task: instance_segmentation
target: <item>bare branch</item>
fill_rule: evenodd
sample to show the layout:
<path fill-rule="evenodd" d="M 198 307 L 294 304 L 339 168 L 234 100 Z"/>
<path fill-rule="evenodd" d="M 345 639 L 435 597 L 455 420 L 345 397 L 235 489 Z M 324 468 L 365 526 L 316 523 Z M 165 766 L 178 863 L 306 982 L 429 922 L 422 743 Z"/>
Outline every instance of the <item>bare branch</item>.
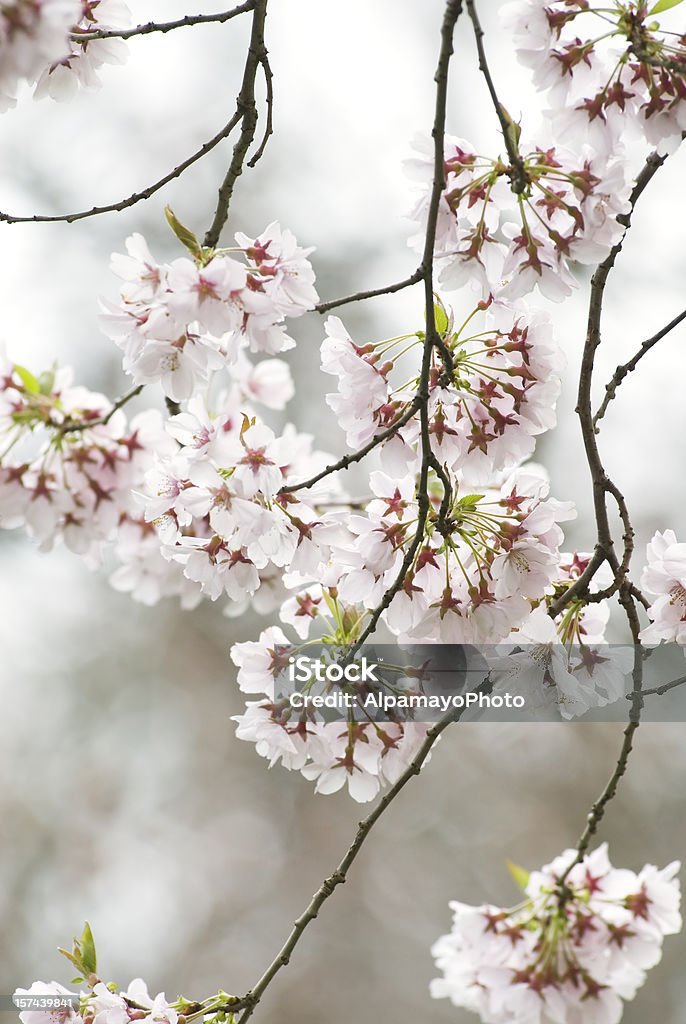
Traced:
<path fill-rule="evenodd" d="M 273 132 L 273 107 L 274 103 L 273 80 L 273 75 L 266 51 L 260 60 L 260 63 L 265 77 L 266 93 L 266 118 L 264 134 L 260 144 L 257 150 L 247 164 L 250 169 L 254 168 L 264 153 L 267 143 Z"/>
<path fill-rule="evenodd" d="M 267 60 L 267 52 L 264 41 L 264 28 L 267 11 L 267 0 L 254 0 L 253 16 L 251 34 L 242 82 L 236 103 L 241 125 L 240 135 L 234 147 L 231 161 L 224 179 L 219 189 L 216 209 L 212 222 L 204 238 L 204 246 L 215 247 L 227 219 L 236 181 L 242 173 L 246 156 L 254 138 L 258 117 L 255 96 L 255 86 L 257 71 Z"/>
<path fill-rule="evenodd" d="M 428 730 L 426 737 L 417 754 L 392 788 L 381 799 L 374 809 L 360 824 L 352 844 L 334 871 L 322 883 L 305 910 L 296 920 L 288 938 L 256 984 L 239 1002 L 246 1007 L 238 1024 L 246 1024 L 264 993 L 278 972 L 287 965 L 294 950 L 308 925 L 317 917 L 322 907 L 338 886 L 345 882 L 349 871 L 367 837 L 378 820 L 410 780 L 420 772 L 425 761 L 438 738 L 451 722 L 459 720 L 464 709 L 453 710 Z M 231 1008 L 236 1010 L 236 1003 Z"/>
<path fill-rule="evenodd" d="M 151 22 L 128 29 L 120 30 L 115 29 L 109 30 L 104 29 L 84 32 L 75 31 L 71 33 L 70 38 L 78 43 L 115 38 L 126 39 L 156 33 L 166 33 L 179 28 L 212 23 L 225 23 L 234 18 L 253 9 L 255 0 L 245 0 L 247 1 L 228 11 L 212 14 L 205 14 L 189 15 L 173 21 L 165 22 Z"/>
<path fill-rule="evenodd" d="M 429 471 L 433 463 L 428 407 L 429 401 L 429 383 L 432 354 L 435 348 L 439 349 L 442 341 L 436 328 L 434 304 L 434 250 L 441 195 L 445 187 L 444 160 L 444 148 L 447 100 L 448 74 L 453 48 L 453 36 L 456 23 L 462 11 L 462 0 L 447 0 L 441 32 L 441 46 L 436 74 L 436 99 L 432 136 L 434 143 L 434 172 L 429 204 L 423 256 L 421 266 L 424 285 L 426 330 L 419 386 L 416 395 L 419 405 L 422 459 L 417 490 L 418 513 L 416 531 L 406 551 L 397 576 L 374 611 L 353 649 L 353 654 L 375 630 L 383 613 L 403 586 L 424 538 L 430 503 L 428 488 Z M 444 488 L 444 499 L 441 508 L 449 501 Z"/>
<path fill-rule="evenodd" d="M 61 222 L 70 223 L 107 213 L 120 212 L 135 205 L 139 202 L 148 199 L 174 179 L 178 178 L 184 171 L 201 159 L 227 137 L 240 121 L 242 114 L 237 110 L 224 127 L 211 139 L 198 150 L 163 177 L 145 189 L 115 203 L 102 206 L 95 206 L 88 210 L 66 214 L 19 216 L 8 214 L 0 211 L 0 222 L 9 223 L 52 223 Z"/>
<path fill-rule="evenodd" d="M 522 193 L 526 188 L 528 183 L 524 162 L 518 151 L 513 135 L 515 128 L 498 97 L 488 63 L 483 42 L 484 33 L 480 23 L 474 0 L 467 0 L 467 9 L 472 22 L 478 55 L 479 68 L 483 75 L 496 113 L 501 126 L 503 137 L 511 166 L 509 170 L 509 175 L 513 191 L 518 194 Z"/>
<path fill-rule="evenodd" d="M 686 676 L 681 676 L 681 677 L 656 687 L 643 690 L 642 693 L 643 697 L 654 695 L 663 695 L 667 692 L 686 683 Z M 633 695 L 631 694 L 627 694 L 625 699 L 631 700 Z"/>
<path fill-rule="evenodd" d="M 278 493 L 291 493 L 314 486 L 317 482 L 334 473 L 343 470 L 360 461 L 374 449 L 388 439 L 396 434 L 398 430 L 414 416 L 419 407 L 419 399 L 415 398 L 402 415 L 385 429 L 375 435 L 365 446 L 354 453 L 346 455 L 335 463 L 329 465 L 307 480 L 282 487 Z"/>
<path fill-rule="evenodd" d="M 343 297 L 323 302 L 316 305 L 313 309 L 322 314 L 334 308 L 347 304 L 397 292 L 418 283 L 424 279 L 424 266 L 420 266 L 413 274 L 399 282 L 372 290 L 362 291 Z"/>
<path fill-rule="evenodd" d="M 131 389 L 113 403 L 109 411 L 103 416 L 90 420 L 84 420 L 74 421 L 67 419 L 59 426 L 58 433 L 62 435 L 67 433 L 80 432 L 91 429 L 97 426 L 108 424 L 111 419 L 117 411 L 142 392 L 144 385 L 140 384 Z"/>
<path fill-rule="evenodd" d="M 605 389 L 606 393 L 601 404 L 593 418 L 593 424 L 596 429 L 600 421 L 604 416 L 610 403 L 615 397 L 617 389 L 627 375 L 635 370 L 641 359 L 656 345 L 675 328 L 686 319 L 686 309 L 670 321 L 669 323 L 650 338 L 643 342 L 640 348 L 632 358 L 627 362 L 618 366 Z"/>

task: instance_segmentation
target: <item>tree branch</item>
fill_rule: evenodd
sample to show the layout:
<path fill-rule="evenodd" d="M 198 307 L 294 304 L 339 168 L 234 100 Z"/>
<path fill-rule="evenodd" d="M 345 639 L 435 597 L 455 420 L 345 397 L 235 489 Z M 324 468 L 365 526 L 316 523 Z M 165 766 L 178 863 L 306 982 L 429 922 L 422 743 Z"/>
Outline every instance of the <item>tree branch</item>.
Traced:
<path fill-rule="evenodd" d="M 220 13 L 189 15 L 173 21 L 165 22 L 149 22 L 129 29 L 119 30 L 115 29 L 109 30 L 105 29 L 81 32 L 77 31 L 70 33 L 70 38 L 77 43 L 116 38 L 125 39 L 156 33 L 166 33 L 179 28 L 212 23 L 225 23 L 234 18 L 253 9 L 255 0 L 247 0 L 231 10 Z"/>
<path fill-rule="evenodd" d="M 448 0 L 441 29 L 441 46 L 437 68 L 434 78 L 436 85 L 436 98 L 432 136 L 434 143 L 434 173 L 427 218 L 425 241 L 421 266 L 424 285 L 426 329 L 419 385 L 416 396 L 419 406 L 422 459 L 417 490 L 418 517 L 415 534 L 404 556 L 396 577 L 373 612 L 365 628 L 351 651 L 351 655 L 358 650 L 375 630 L 381 617 L 403 585 L 424 537 L 430 504 L 428 489 L 429 470 L 433 461 L 428 410 L 431 359 L 434 349 L 440 350 L 442 340 L 436 328 L 434 305 L 434 249 L 441 196 L 445 187 L 444 150 L 449 65 L 453 52 L 453 36 L 456 23 L 462 11 L 462 0 Z M 442 510 L 447 500 L 445 489 Z"/>
<path fill-rule="evenodd" d="M 115 203 L 102 206 L 95 206 L 88 210 L 66 214 L 19 216 L 8 214 L 0 211 L 0 222 L 9 223 L 54 223 L 61 222 L 70 223 L 107 213 L 120 212 L 135 205 L 140 201 L 148 199 L 212 150 L 227 137 L 240 121 L 242 116 L 240 111 L 236 111 L 224 127 L 211 139 L 198 150 L 163 177 L 145 189 Z"/>
<path fill-rule="evenodd" d="M 108 424 L 111 419 L 117 411 L 142 392 L 144 385 L 140 384 L 131 389 L 122 396 L 113 402 L 112 406 L 106 414 L 90 421 L 86 420 L 72 421 L 68 419 L 61 424 L 58 429 L 58 433 L 61 435 L 68 433 L 79 432 L 91 429 L 97 426 Z"/>
<path fill-rule="evenodd" d="M 511 166 L 509 172 L 512 189 L 517 195 L 525 191 L 528 181 L 524 162 L 518 151 L 513 134 L 515 127 L 498 97 L 488 63 L 483 42 L 484 34 L 476 9 L 475 0 L 467 0 L 467 9 L 473 28 L 477 48 L 479 68 L 483 75 L 496 113 L 501 126 L 502 133 Z"/>
<path fill-rule="evenodd" d="M 617 367 L 610 381 L 605 388 L 606 393 L 601 404 L 593 418 L 593 424 L 597 431 L 598 424 L 605 414 L 610 403 L 615 397 L 617 389 L 628 374 L 634 371 L 642 358 L 661 340 L 686 319 L 686 309 L 670 321 L 669 323 L 650 338 L 643 342 L 640 348 L 629 361 Z"/>
<path fill-rule="evenodd" d="M 441 734 L 451 722 L 459 720 L 464 709 L 451 711 L 433 726 L 429 730 L 417 754 L 395 784 L 381 799 L 374 809 L 360 824 L 352 844 L 334 871 L 322 883 L 305 910 L 296 920 L 288 938 L 256 984 L 240 1001 L 240 1005 L 246 1006 L 238 1024 L 246 1024 L 266 990 L 278 972 L 287 965 L 294 950 L 308 925 L 317 917 L 323 905 L 339 885 L 345 883 L 349 870 L 371 830 L 382 815 L 411 779 L 419 774 L 432 748 Z"/>
<path fill-rule="evenodd" d="M 258 117 L 255 96 L 256 71 L 267 62 L 267 52 L 264 40 L 264 29 L 267 11 L 267 0 L 254 0 L 253 14 L 251 34 L 241 87 L 236 102 L 238 115 L 241 121 L 240 135 L 234 147 L 232 158 L 226 175 L 219 189 L 216 209 L 212 222 L 204 237 L 204 246 L 215 247 L 226 222 L 236 181 L 242 173 L 246 156 L 254 138 Z"/>
<path fill-rule="evenodd" d="M 334 308 L 347 304 L 397 292 L 418 283 L 423 280 L 425 271 L 421 265 L 413 274 L 399 282 L 372 290 L 362 291 L 343 297 L 323 302 L 316 305 L 313 310 L 322 314 Z"/>
<path fill-rule="evenodd" d="M 314 486 L 317 482 L 334 473 L 343 470 L 360 461 L 375 448 L 396 434 L 398 430 L 414 416 L 419 406 L 419 400 L 415 398 L 401 416 L 385 429 L 377 434 L 363 447 L 354 453 L 346 455 L 335 463 L 329 465 L 309 479 L 282 487 L 278 493 L 291 493 Z"/>

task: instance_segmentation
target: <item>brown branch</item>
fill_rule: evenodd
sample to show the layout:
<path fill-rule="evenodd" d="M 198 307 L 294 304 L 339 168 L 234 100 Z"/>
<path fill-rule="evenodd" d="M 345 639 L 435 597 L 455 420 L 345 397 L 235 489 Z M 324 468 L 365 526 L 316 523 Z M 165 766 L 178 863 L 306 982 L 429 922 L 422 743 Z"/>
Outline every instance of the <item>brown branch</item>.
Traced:
<path fill-rule="evenodd" d="M 8 214 L 0 211 L 0 222 L 9 223 L 54 223 L 59 222 L 72 223 L 87 218 L 113 212 L 120 212 L 135 205 L 140 201 L 148 199 L 212 150 L 229 135 L 241 119 L 241 112 L 237 110 L 227 124 L 211 139 L 198 150 L 163 177 L 145 189 L 115 203 L 102 206 L 95 206 L 88 210 L 66 214 L 19 216 Z"/>
<path fill-rule="evenodd" d="M 349 871 L 367 837 L 378 820 L 410 780 L 419 773 L 437 739 L 450 723 L 459 719 L 464 709 L 453 710 L 430 728 L 417 754 L 392 788 L 381 799 L 374 809 L 360 824 L 352 844 L 334 871 L 322 883 L 305 910 L 296 920 L 287 939 L 259 980 L 239 1002 L 246 1007 L 238 1024 L 246 1024 L 266 990 L 278 972 L 287 965 L 294 950 L 308 925 L 317 917 L 322 907 L 338 886 L 345 882 Z"/>
<path fill-rule="evenodd" d="M 274 103 L 273 80 L 273 75 L 266 51 L 259 62 L 261 66 L 265 77 L 266 95 L 266 116 L 265 129 L 262 140 L 256 152 L 247 163 L 248 168 L 254 168 L 264 153 L 267 143 L 273 132 L 273 107 Z"/>
<path fill-rule="evenodd" d="M 62 435 L 67 433 L 80 432 L 88 430 L 98 426 L 108 424 L 116 412 L 141 393 L 145 385 L 139 384 L 131 389 L 113 403 L 109 411 L 104 415 L 95 419 L 74 421 L 67 419 L 58 427 L 58 434 Z"/>
<path fill-rule="evenodd" d="M 343 297 L 323 302 L 316 305 L 313 310 L 322 314 L 334 308 L 347 304 L 397 292 L 418 283 L 423 280 L 425 272 L 421 265 L 413 274 L 399 282 L 372 290 L 362 291 Z"/>
<path fill-rule="evenodd" d="M 628 583 L 627 578 L 633 540 L 633 530 L 621 493 L 607 474 L 599 451 L 591 404 L 595 354 L 601 342 L 601 321 L 605 289 L 609 275 L 623 246 L 625 233 L 611 250 L 608 256 L 597 268 L 592 278 L 586 337 L 582 358 L 576 409 L 580 423 L 583 442 L 592 482 L 594 512 L 597 536 L 593 558 L 580 578 L 557 599 L 548 611 L 555 616 L 575 597 L 587 598 L 589 584 L 601 565 L 606 561 L 612 570 L 615 582 Z M 616 218 L 628 230 L 636 203 L 651 180 L 666 158 L 655 152 L 650 155 L 638 176 L 630 197 L 630 212 Z M 625 549 L 622 564 L 616 556 L 608 515 L 607 503 L 608 492 L 617 500 L 625 531 Z M 632 583 L 627 595 L 635 597 L 640 593 Z M 621 586 L 616 586 L 614 590 L 622 590 Z"/>
<path fill-rule="evenodd" d="M 424 538 L 430 503 L 428 488 L 429 472 L 434 456 L 432 451 L 428 410 L 431 357 L 435 348 L 440 348 L 441 339 L 436 327 L 434 305 L 434 251 L 440 200 L 445 187 L 444 150 L 449 65 L 453 50 L 453 36 L 456 23 L 462 11 L 462 0 L 447 0 L 441 31 L 441 45 L 437 69 L 434 78 L 436 85 L 436 98 L 432 136 L 434 143 L 434 161 L 433 180 L 429 204 L 424 249 L 421 265 L 424 285 L 426 329 L 421 370 L 416 398 L 419 404 L 422 459 L 417 494 L 418 514 L 415 534 L 405 554 L 395 579 L 374 611 L 351 652 L 351 657 L 375 630 L 381 617 L 403 585 Z M 447 500 L 444 483 L 444 499 L 441 509 Z"/>
<path fill-rule="evenodd" d="M 466 0 L 467 10 L 472 23 L 477 48 L 479 68 L 483 75 L 496 113 L 501 126 L 502 133 L 511 166 L 509 170 L 509 175 L 513 192 L 520 194 L 524 192 L 529 185 L 524 162 L 517 148 L 514 134 L 517 130 L 499 99 L 495 87 L 488 63 L 483 42 L 484 32 L 480 23 L 474 0 Z"/>
<path fill-rule="evenodd" d="M 347 469 L 351 465 L 360 461 L 375 448 L 396 434 L 398 430 L 414 416 L 419 407 L 419 400 L 415 397 L 403 414 L 385 429 L 375 435 L 365 446 L 354 453 L 344 456 L 335 463 L 329 465 L 309 479 L 285 486 L 280 489 L 279 493 L 293 493 L 299 490 L 312 487 L 322 479 L 338 471 Z"/>
<path fill-rule="evenodd" d="M 635 370 L 641 359 L 670 332 L 686 319 L 686 309 L 670 321 L 669 323 L 650 338 L 643 342 L 640 348 L 629 361 L 617 367 L 610 381 L 605 388 L 606 393 L 601 404 L 593 418 L 593 423 L 596 430 L 600 420 L 604 417 L 610 402 L 614 399 L 618 388 L 626 376 Z"/>
<path fill-rule="evenodd" d="M 125 39 L 156 33 L 165 33 L 180 28 L 212 23 L 225 23 L 234 18 L 253 9 L 255 0 L 245 0 L 247 1 L 228 11 L 214 14 L 207 14 L 189 15 L 173 21 L 165 22 L 150 22 L 128 29 L 121 30 L 115 29 L 105 29 L 81 32 L 75 31 L 70 34 L 70 38 L 77 43 L 116 38 Z"/>
<path fill-rule="evenodd" d="M 243 171 L 243 166 L 249 149 L 254 139 L 258 116 L 255 95 L 256 76 L 259 68 L 267 61 L 267 52 L 264 40 L 264 29 L 267 11 L 267 0 L 254 0 L 251 34 L 241 87 L 236 100 L 237 112 L 241 121 L 240 135 L 234 147 L 231 161 L 227 172 L 218 192 L 217 204 L 213 219 L 204 239 L 204 245 L 213 248 L 217 245 L 222 230 L 226 222 L 236 181 Z"/>
<path fill-rule="evenodd" d="M 683 676 L 669 682 L 656 687 L 647 689 L 642 691 L 643 697 L 654 695 L 662 695 L 671 690 L 686 683 L 686 676 Z M 625 699 L 629 700 L 632 699 L 633 694 L 627 694 Z"/>

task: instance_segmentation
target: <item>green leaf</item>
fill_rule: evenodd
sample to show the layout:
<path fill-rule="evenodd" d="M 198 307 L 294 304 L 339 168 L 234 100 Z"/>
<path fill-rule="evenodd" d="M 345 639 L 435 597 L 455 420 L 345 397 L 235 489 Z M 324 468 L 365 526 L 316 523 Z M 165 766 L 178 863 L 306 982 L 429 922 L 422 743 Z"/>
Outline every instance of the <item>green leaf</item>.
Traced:
<path fill-rule="evenodd" d="M 54 385 L 56 376 L 54 371 L 52 370 L 41 373 L 38 379 L 40 393 L 46 397 L 51 395 Z"/>
<path fill-rule="evenodd" d="M 518 152 L 519 142 L 521 134 L 521 125 L 515 122 L 505 107 L 499 103 L 499 109 L 506 125 L 506 133 L 507 137 L 512 144 L 514 150 Z"/>
<path fill-rule="evenodd" d="M 75 947 L 73 952 L 70 952 L 58 946 L 58 952 L 67 958 L 76 968 L 80 972 L 85 972 L 80 957 L 79 950 Z"/>
<path fill-rule="evenodd" d="M 530 872 L 523 868 L 508 860 L 507 865 L 509 872 L 517 885 L 521 890 L 525 891 L 530 877 Z"/>
<path fill-rule="evenodd" d="M 39 382 L 33 374 L 27 369 L 21 365 L 15 364 L 14 366 L 14 370 L 20 378 L 27 392 L 33 395 L 37 395 L 41 393 L 41 390 Z"/>
<path fill-rule="evenodd" d="M 202 248 L 194 233 L 180 222 L 174 213 L 171 207 L 167 206 L 164 211 L 167 220 L 173 232 L 181 243 L 194 256 L 199 258 L 202 254 Z"/>
<path fill-rule="evenodd" d="M 649 16 L 663 12 L 679 5 L 684 0 L 658 0 L 653 6 L 648 13 Z"/>
<path fill-rule="evenodd" d="M 437 332 L 442 338 L 445 334 L 449 323 L 447 314 L 442 304 L 439 301 L 434 303 L 434 321 Z"/>
<path fill-rule="evenodd" d="M 83 983 L 85 979 L 83 977 L 78 976 L 78 977 L 73 978 L 70 983 L 73 984 L 78 984 Z"/>
<path fill-rule="evenodd" d="M 484 494 L 470 494 L 463 497 L 459 499 L 458 505 L 463 506 L 475 507 L 485 496 Z"/>
<path fill-rule="evenodd" d="M 83 970 L 86 975 L 97 973 L 97 958 L 94 940 L 91 928 L 88 922 L 86 922 L 79 944 L 80 948 Z"/>

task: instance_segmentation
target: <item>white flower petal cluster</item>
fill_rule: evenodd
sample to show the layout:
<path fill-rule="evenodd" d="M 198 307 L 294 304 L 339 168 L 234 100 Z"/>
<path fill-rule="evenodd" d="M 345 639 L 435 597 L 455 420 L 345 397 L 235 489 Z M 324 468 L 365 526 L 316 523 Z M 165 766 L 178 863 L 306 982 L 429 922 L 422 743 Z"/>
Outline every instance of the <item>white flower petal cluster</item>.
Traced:
<path fill-rule="evenodd" d="M 123 367 L 137 385 L 159 381 L 166 395 L 174 401 L 185 401 L 220 368 L 236 367 L 238 375 L 245 374 L 244 350 L 273 355 L 293 347 L 295 343 L 286 332 L 283 319 L 301 315 L 317 303 L 313 270 L 307 258 L 312 250 L 299 248 L 292 233 L 273 223 L 253 242 L 240 233 L 237 237 L 244 263 L 223 251 L 198 254 L 197 258 L 182 257 L 169 264 L 157 264 L 142 236 L 135 234 L 127 240 L 127 256 L 114 254 L 111 268 L 123 281 L 118 305 L 103 303 L 102 329 L 124 352 Z M 252 386 L 264 396 L 271 389 L 267 366 L 253 375 Z"/>
<path fill-rule="evenodd" d="M 466 140 L 445 136 L 445 186 L 441 199 L 436 244 L 441 285 L 450 290 L 469 284 L 484 298 L 494 295 L 512 300 L 532 293 L 537 287 L 546 298 L 559 302 L 570 294 L 576 283 L 570 267 L 575 263 L 596 264 L 603 260 L 626 229 L 618 217 L 629 213 L 630 182 L 626 180 L 623 160 L 609 159 L 583 143 L 573 149 L 558 144 L 542 147 L 540 141 L 521 148 L 521 159 L 528 187 L 516 195 L 510 185 L 508 166 L 500 159 L 482 158 Z M 409 243 L 420 250 L 426 225 L 433 174 L 433 157 L 423 140 L 416 140 L 417 155 L 407 166 L 408 174 L 416 184 L 417 197 L 410 215 L 420 232 Z"/>
<path fill-rule="evenodd" d="M 647 547 L 647 564 L 641 578 L 641 586 L 645 592 L 655 598 L 648 611 L 651 623 L 639 634 L 643 642 L 656 645 L 664 641 L 673 641 L 686 647 L 686 543 L 679 543 L 673 530 L 667 530 L 662 533 L 657 531 Z"/>
<path fill-rule="evenodd" d="M 18 1015 L 23 1024 L 131 1024 L 135 1021 L 150 1024 L 178 1024 L 180 1014 L 176 1008 L 166 1000 L 164 992 L 151 998 L 144 980 L 138 978 L 133 980 L 126 990 L 118 992 L 98 981 L 89 992 L 80 992 L 78 1010 L 65 998 L 65 1005 L 51 1009 L 22 1010 Z M 74 994 L 57 982 L 46 983 L 38 980 L 27 989 L 17 988 L 15 995 L 39 997 L 44 996 L 68 996 Z"/>
<path fill-rule="evenodd" d="M 223 595 L 243 607 L 246 595 L 252 597 L 275 572 L 288 569 L 312 577 L 329 558 L 329 518 L 317 513 L 317 501 L 333 492 L 331 483 L 307 493 L 307 499 L 300 501 L 299 495 L 281 491 L 288 483 L 311 475 L 322 468 L 328 456 L 312 451 L 311 438 L 287 426 L 279 436 L 258 420 L 244 400 L 246 394 L 238 389 L 218 399 L 219 412 L 209 411 L 203 398 L 191 399 L 185 412 L 171 418 L 166 430 L 178 442 L 172 454 L 159 458 L 147 474 L 139 497 L 146 521 L 156 528 L 164 557 L 178 566 L 178 572 L 195 585 L 196 592 L 215 600 Z M 280 406 L 290 387 L 290 377 L 273 364 L 266 373 L 274 386 L 269 397 L 270 404 Z M 280 399 L 275 386 L 279 381 L 285 392 Z"/>
<path fill-rule="evenodd" d="M 72 38 L 68 48 L 44 69 L 38 81 L 35 93 L 37 99 L 48 97 L 58 101 L 69 100 L 82 88 L 92 89 L 101 87 L 100 70 L 104 65 L 121 65 L 125 63 L 128 53 L 128 46 L 124 40 L 117 38 L 95 39 L 79 38 L 98 31 L 116 31 L 128 28 L 132 22 L 128 6 L 121 0 L 80 0 L 80 14 L 72 28 Z"/>
<path fill-rule="evenodd" d="M 237 738 L 254 743 L 258 754 L 269 761 L 269 766 L 280 763 L 289 770 L 300 771 L 305 778 L 315 782 L 316 793 L 331 794 L 345 787 L 352 798 L 359 802 L 368 802 L 387 786 L 394 784 L 416 755 L 426 736 L 429 725 L 412 721 L 326 721 L 321 713 L 311 708 L 296 709 L 285 699 L 275 700 L 275 682 L 287 665 L 292 652 L 300 650 L 299 645 L 291 643 L 281 627 L 271 627 L 261 633 L 258 641 L 234 644 L 231 656 L 238 669 L 238 685 L 245 694 L 262 696 L 260 700 L 246 702 L 246 712 L 234 718 Z M 363 611 L 340 601 L 334 589 L 311 584 L 284 603 L 281 612 L 281 621 L 294 627 L 301 640 L 307 637 L 311 625 L 316 622 L 334 633 L 342 621 L 359 619 Z"/>
<path fill-rule="evenodd" d="M 129 421 L 121 408 L 111 415 L 111 404 L 104 396 L 73 385 L 71 369 L 54 370 L 36 379 L 25 368 L 16 366 L 0 354 L 0 528 L 23 527 L 44 551 L 50 549 L 58 538 L 70 549 L 96 564 L 101 562 L 105 543 L 115 539 L 122 524 L 140 518 L 132 493 L 157 455 L 174 449 L 173 441 L 165 434 L 160 413 L 149 409 Z"/>
<path fill-rule="evenodd" d="M 16 104 L 16 92 L 20 83 L 34 84 L 45 68 L 62 59 L 70 49 L 69 32 L 78 22 L 82 12 L 82 0 L 11 0 L 0 5 L 0 113 Z"/>
<path fill-rule="evenodd" d="M 512 909 L 486 905 L 475 907 L 456 902 L 450 903 L 454 914 L 452 931 L 437 941 L 431 950 L 442 976 L 430 984 L 433 998 L 448 998 L 457 1006 L 475 1012 L 487 1024 L 618 1024 L 626 1001 L 632 1000 L 646 978 L 646 972 L 661 960 L 663 938 L 681 930 L 678 861 L 661 870 L 648 864 L 639 873 L 611 866 L 605 843 L 564 874 L 577 857 L 575 850 L 568 850 L 528 878 L 522 903 Z"/>
<path fill-rule="evenodd" d="M 593 0 L 515 0 L 500 9 L 501 24 L 511 35 L 520 62 L 534 72 L 534 85 L 551 103 L 547 115 L 556 134 L 578 142 L 590 142 L 599 153 L 607 155 L 625 141 L 645 141 L 665 152 L 677 146 L 686 127 L 686 26 L 682 11 L 653 13 L 651 4 L 618 4 L 610 6 Z"/>

